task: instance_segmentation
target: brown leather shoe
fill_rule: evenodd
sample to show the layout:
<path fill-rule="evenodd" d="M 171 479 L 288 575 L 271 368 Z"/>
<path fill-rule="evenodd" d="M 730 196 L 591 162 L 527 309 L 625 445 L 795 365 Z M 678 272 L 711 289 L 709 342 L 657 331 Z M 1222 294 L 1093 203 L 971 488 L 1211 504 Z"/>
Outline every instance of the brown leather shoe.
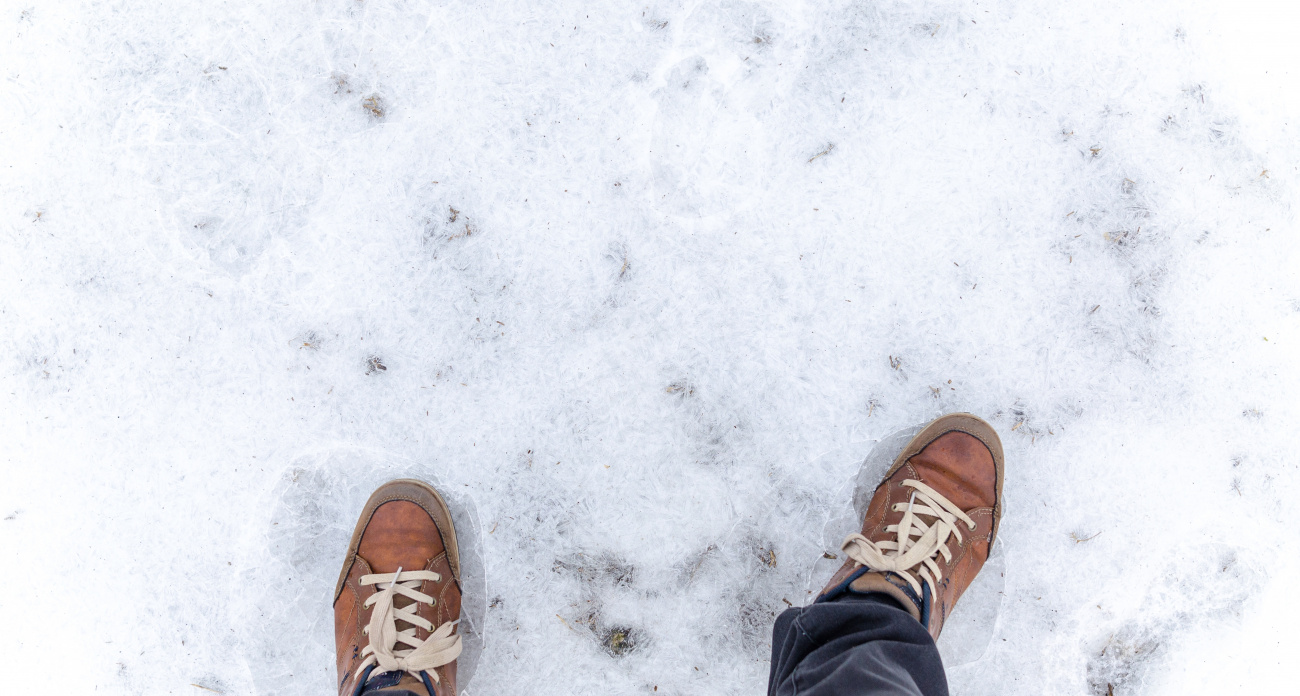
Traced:
<path fill-rule="evenodd" d="M 460 568 L 457 541 L 451 517 L 443 498 L 431 487 L 420 481 L 405 479 L 387 482 L 372 494 L 363 510 L 351 540 L 336 588 L 334 604 L 339 695 L 352 696 L 362 693 L 389 696 L 454 696 L 456 692 L 456 659 L 462 648 L 456 631 L 461 605 Z"/>
<path fill-rule="evenodd" d="M 832 577 L 817 601 L 828 601 L 846 593 L 881 593 L 891 596 L 925 626 L 936 640 L 952 608 L 983 566 L 996 535 L 1001 513 L 1004 459 L 999 437 L 990 425 L 969 413 L 948 414 L 928 424 L 905 446 L 876 490 L 865 516 L 861 533 L 849 535 L 842 546 L 849 559 Z"/>

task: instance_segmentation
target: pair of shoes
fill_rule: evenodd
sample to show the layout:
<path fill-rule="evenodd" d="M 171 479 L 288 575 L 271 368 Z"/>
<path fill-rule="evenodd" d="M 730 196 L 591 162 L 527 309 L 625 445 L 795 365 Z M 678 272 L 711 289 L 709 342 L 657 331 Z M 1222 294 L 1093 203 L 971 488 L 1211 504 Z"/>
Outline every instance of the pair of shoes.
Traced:
<path fill-rule="evenodd" d="M 455 532 L 446 503 L 432 487 L 415 480 L 396 480 L 383 485 L 370 497 L 355 528 L 336 588 L 334 604 L 339 696 L 456 696 L 456 659 L 461 651 L 461 636 L 456 632 L 461 606 L 460 564 Z M 927 425 L 902 450 L 876 490 L 865 516 L 861 533 L 851 534 L 842 545 L 848 558 L 816 600 L 833 601 L 846 594 L 886 594 L 918 620 L 937 639 L 952 608 L 986 561 L 1000 522 L 1004 456 L 999 439 L 992 427 L 974 415 L 960 413 L 943 416 Z"/>

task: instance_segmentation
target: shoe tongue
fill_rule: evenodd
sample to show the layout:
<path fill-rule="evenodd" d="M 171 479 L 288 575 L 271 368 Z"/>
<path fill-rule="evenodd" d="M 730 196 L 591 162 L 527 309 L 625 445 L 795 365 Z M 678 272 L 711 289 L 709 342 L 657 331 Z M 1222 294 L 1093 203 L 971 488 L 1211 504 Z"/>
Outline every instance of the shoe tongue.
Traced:
<path fill-rule="evenodd" d="M 368 680 L 365 689 L 361 692 L 361 696 L 437 696 L 428 692 L 424 683 L 420 678 L 404 672 L 389 672 L 377 676 L 373 676 Z"/>
<path fill-rule="evenodd" d="M 397 691 L 374 691 L 374 693 L 386 696 L 406 696 L 408 691 L 414 691 L 413 696 L 431 696 L 420 679 L 404 672 L 388 672 L 371 678 L 367 683 L 367 690 L 362 692 L 362 696 L 371 693 L 376 684 L 382 684 L 384 689 L 392 688 Z M 418 612 L 415 601 L 400 594 L 393 598 L 393 609 L 408 610 L 412 613 Z M 394 623 L 395 630 L 399 632 L 412 628 L 417 629 L 417 637 L 420 633 L 419 627 L 404 620 L 396 619 Z M 412 646 L 399 642 L 392 649 L 400 651 L 409 650 Z M 411 684 L 416 686 L 407 686 Z"/>

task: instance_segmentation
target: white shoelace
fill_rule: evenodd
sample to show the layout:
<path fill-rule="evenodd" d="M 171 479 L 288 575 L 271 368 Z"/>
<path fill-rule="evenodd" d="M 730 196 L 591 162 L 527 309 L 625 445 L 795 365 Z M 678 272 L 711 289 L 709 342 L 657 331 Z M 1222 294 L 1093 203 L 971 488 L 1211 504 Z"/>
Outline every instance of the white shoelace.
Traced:
<path fill-rule="evenodd" d="M 441 575 L 431 571 L 403 571 L 400 567 L 396 573 L 363 575 L 360 579 L 360 585 L 379 585 L 380 592 L 375 593 L 364 602 L 363 607 L 374 606 L 370 620 L 362 632 L 369 636 L 369 643 L 360 653 L 365 657 L 358 670 L 358 675 L 372 664 L 377 665 L 375 672 L 404 671 L 418 677 L 421 671 L 427 672 L 436 684 L 440 678 L 433 668 L 452 663 L 462 651 L 460 636 L 451 634 L 458 621 L 444 623 L 424 641 L 415 638 L 416 626 L 430 632 L 434 629 L 432 623 L 415 613 L 417 603 L 436 604 L 434 598 L 416 590 L 423 580 L 440 581 Z M 395 600 L 399 594 L 414 601 L 402 607 L 396 607 Z M 410 628 L 398 632 L 396 624 L 399 620 L 411 624 Z M 411 649 L 396 649 L 398 642 Z"/>
<path fill-rule="evenodd" d="M 914 489 L 908 502 L 895 504 L 892 510 L 906 512 L 898 524 L 887 526 L 886 531 L 896 533 L 897 541 L 873 542 L 859 533 L 851 534 L 845 539 L 842 548 L 850 558 L 874 571 L 896 573 L 907 580 L 918 596 L 922 595 L 921 581 L 930 585 L 932 594 L 936 592 L 936 583 L 943 578 L 935 557 L 940 553 L 946 561 L 951 561 L 952 555 L 946 544 L 951 534 L 960 544 L 962 537 L 955 523 L 960 520 L 972 531 L 976 528 L 974 521 L 945 497 L 919 481 L 908 479 L 901 484 Z M 926 525 L 918 516 L 935 518 L 933 525 Z"/>

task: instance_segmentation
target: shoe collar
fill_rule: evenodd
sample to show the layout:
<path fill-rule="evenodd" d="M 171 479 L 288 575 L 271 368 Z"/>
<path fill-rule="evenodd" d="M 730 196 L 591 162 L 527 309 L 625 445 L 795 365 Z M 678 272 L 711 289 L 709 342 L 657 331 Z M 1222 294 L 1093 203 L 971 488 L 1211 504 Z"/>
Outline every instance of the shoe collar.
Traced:
<path fill-rule="evenodd" d="M 919 597 L 904 579 L 891 572 L 876 572 L 865 566 L 858 568 L 841 582 L 823 593 L 815 602 L 832 601 L 845 593 L 858 595 L 876 593 L 888 595 L 910 614 L 928 628 L 932 603 L 931 589 L 928 583 L 922 583 L 922 593 Z"/>
<path fill-rule="evenodd" d="M 408 674 L 406 672 L 396 671 L 385 672 L 371 677 L 377 666 L 371 665 L 365 669 L 358 681 L 352 696 L 413 696 L 425 696 L 425 695 L 405 687 L 417 685 L 409 683 L 398 686 Z M 421 671 L 419 677 L 428 696 L 438 696 L 427 672 Z"/>

